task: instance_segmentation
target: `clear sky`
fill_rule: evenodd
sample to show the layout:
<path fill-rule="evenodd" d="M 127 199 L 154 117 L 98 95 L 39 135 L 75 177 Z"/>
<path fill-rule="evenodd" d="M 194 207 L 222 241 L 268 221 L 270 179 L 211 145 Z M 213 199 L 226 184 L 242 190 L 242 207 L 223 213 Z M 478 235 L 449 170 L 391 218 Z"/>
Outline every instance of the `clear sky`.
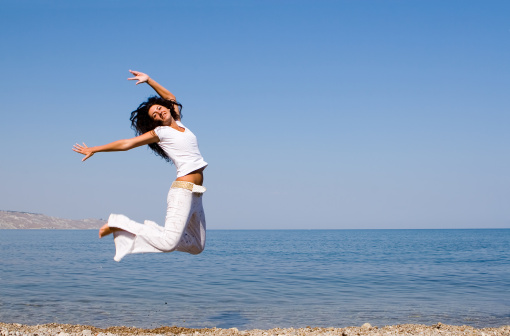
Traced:
<path fill-rule="evenodd" d="M 99 153 L 84 163 L 71 145 L 83 141 L 91 147 L 134 135 L 129 123 L 129 113 L 154 92 L 147 86 L 127 81 L 129 69 L 145 72 L 173 92 L 183 105 L 183 123 L 197 135 L 202 153 L 209 165 L 205 172 L 206 193 L 204 201 L 209 229 L 491 228 L 510 228 L 510 1 L 430 0 L 343 1 L 223 0 L 142 1 L 122 0 L 54 1 L 5 0 L 0 4 L 1 76 L 0 209 L 41 213 L 66 218 L 107 218 L 110 213 L 121 213 L 139 221 L 150 219 L 163 223 L 168 189 L 175 176 L 175 168 L 143 148 L 121 153 Z"/>

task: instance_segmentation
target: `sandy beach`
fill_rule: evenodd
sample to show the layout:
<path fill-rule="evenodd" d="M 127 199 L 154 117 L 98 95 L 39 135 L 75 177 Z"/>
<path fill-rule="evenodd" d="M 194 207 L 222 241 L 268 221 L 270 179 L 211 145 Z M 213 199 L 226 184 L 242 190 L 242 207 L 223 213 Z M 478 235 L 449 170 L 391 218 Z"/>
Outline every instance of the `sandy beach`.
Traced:
<path fill-rule="evenodd" d="M 226 329 L 214 328 L 195 329 L 179 327 L 161 327 L 153 329 L 143 329 L 131 327 L 111 327 L 104 329 L 91 326 L 62 324 L 24 325 L 16 323 L 0 323 L 0 336 L 48 336 L 52 335 L 65 336 L 121 336 L 130 335 L 149 336 L 164 335 L 197 336 L 201 335 L 212 336 L 301 336 L 330 335 L 351 336 L 416 335 L 429 336 L 468 335 L 491 336 L 510 336 L 510 326 L 503 326 L 496 328 L 475 328 L 468 326 L 454 326 L 438 323 L 430 326 L 424 325 L 408 324 L 389 326 L 372 326 L 367 323 L 359 327 L 333 328 L 316 328 L 312 327 L 302 328 L 277 328 L 265 330 L 256 329 L 248 330 L 239 330 L 235 328 Z"/>

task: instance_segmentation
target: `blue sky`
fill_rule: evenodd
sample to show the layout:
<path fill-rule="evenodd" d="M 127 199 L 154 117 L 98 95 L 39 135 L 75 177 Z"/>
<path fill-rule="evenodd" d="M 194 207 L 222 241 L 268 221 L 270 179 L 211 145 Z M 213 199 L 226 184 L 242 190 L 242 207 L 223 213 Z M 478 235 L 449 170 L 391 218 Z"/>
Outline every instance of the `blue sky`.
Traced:
<path fill-rule="evenodd" d="M 66 218 L 107 218 L 110 213 L 122 213 L 136 220 L 151 219 L 163 223 L 168 188 L 175 176 L 175 168 L 143 148 L 121 153 L 99 153 L 85 163 L 70 149 L 75 142 L 97 145 L 133 136 L 129 121 L 130 112 L 152 93 L 149 87 L 128 81 L 128 68 L 145 72 L 172 91 L 183 105 L 183 121 L 198 137 L 201 150 L 207 162 L 205 207 L 209 229 L 477 228 L 510 227 L 510 113 L 510 26 L 508 1 L 242 1 L 20 1 L 3 1 L 0 13 L 2 78 L 0 82 L 1 114 L 0 209 L 35 212 Z"/>

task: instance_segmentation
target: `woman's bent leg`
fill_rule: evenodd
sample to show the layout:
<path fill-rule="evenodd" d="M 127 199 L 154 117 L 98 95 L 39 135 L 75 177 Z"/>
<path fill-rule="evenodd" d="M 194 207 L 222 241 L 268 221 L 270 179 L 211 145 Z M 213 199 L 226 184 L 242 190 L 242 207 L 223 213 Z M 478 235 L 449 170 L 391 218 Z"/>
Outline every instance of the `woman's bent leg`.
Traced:
<path fill-rule="evenodd" d="M 111 214 L 108 221 L 108 224 L 113 233 L 116 250 L 116 254 L 114 258 L 115 261 L 120 261 L 125 255 L 133 253 L 160 252 L 164 252 L 149 244 L 139 237 L 146 236 L 154 236 L 161 234 L 162 228 L 160 226 L 146 225 L 138 223 L 123 215 L 115 214 Z"/>
<path fill-rule="evenodd" d="M 202 194 L 193 194 L 193 199 L 191 211 L 192 215 L 190 218 L 185 231 L 177 247 L 176 251 L 186 252 L 192 254 L 198 254 L 204 251 L 206 239 L 206 227 L 205 216 L 202 204 Z"/>
<path fill-rule="evenodd" d="M 125 216 L 112 214 L 109 219 L 108 226 L 113 230 L 116 249 L 116 255 L 114 260 L 119 261 L 126 255 L 132 253 L 163 252 L 170 252 L 176 249 L 182 237 L 191 216 L 191 210 L 193 198 L 192 192 L 188 190 L 178 188 L 174 188 L 169 191 L 167 200 L 168 204 L 167 210 L 167 214 L 164 228 L 150 221 L 146 221 L 145 224 L 140 224 L 131 220 Z"/>
<path fill-rule="evenodd" d="M 164 228 L 158 226 L 161 231 L 159 235 L 141 235 L 136 238 L 142 240 L 151 245 L 156 247 L 163 252 L 171 252 L 176 250 L 185 230 L 190 217 L 191 217 L 191 212 L 193 197 L 192 192 L 188 190 L 179 188 L 171 188 L 168 194 L 167 201 L 167 211 Z"/>

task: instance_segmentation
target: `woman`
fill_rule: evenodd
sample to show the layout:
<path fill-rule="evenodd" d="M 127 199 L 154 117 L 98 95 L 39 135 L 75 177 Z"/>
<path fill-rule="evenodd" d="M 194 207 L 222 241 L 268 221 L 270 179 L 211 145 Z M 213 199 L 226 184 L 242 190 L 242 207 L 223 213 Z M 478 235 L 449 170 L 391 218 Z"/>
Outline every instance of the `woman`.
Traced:
<path fill-rule="evenodd" d="M 143 224 L 136 223 L 125 216 L 114 214 L 110 215 L 108 222 L 99 231 L 100 238 L 113 233 L 116 249 L 115 261 L 119 261 L 126 255 L 132 253 L 159 252 L 171 252 L 176 250 L 193 254 L 198 254 L 203 251 L 205 244 L 205 233 L 206 225 L 201 196 L 205 189 L 203 185 L 203 171 L 207 165 L 200 153 L 195 135 L 180 122 L 182 105 L 176 102 L 175 96 L 147 75 L 137 71 L 129 70 L 134 76 L 128 80 L 137 80 L 136 84 L 147 83 L 158 93 L 160 97 L 155 96 L 150 98 L 131 113 L 132 126 L 138 136 L 130 139 L 120 140 L 101 146 L 91 147 L 77 144 L 72 148 L 76 152 L 84 155 L 83 162 L 97 152 L 124 151 L 144 145 L 149 145 L 154 152 L 168 161 L 172 161 L 177 169 L 177 179 L 172 183 L 167 200 L 167 212 L 164 228 L 148 220 Z"/>

